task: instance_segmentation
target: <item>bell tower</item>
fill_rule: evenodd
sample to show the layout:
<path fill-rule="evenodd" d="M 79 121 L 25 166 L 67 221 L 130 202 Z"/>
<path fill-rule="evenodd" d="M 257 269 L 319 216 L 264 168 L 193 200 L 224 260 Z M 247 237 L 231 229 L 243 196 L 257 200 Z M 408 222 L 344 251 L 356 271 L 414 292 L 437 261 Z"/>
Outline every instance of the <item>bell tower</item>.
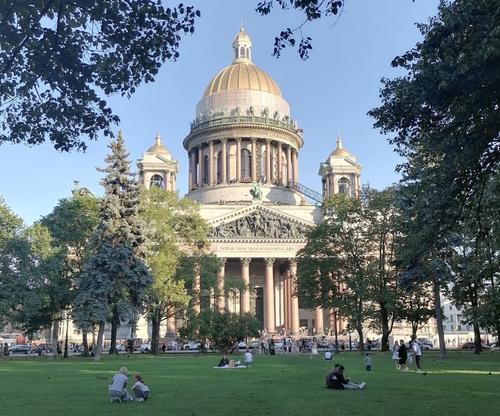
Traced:
<path fill-rule="evenodd" d="M 345 194 L 351 197 L 358 197 L 360 193 L 360 179 L 361 165 L 356 161 L 356 157 L 343 148 L 342 138 L 338 135 L 336 142 L 336 147 L 331 153 L 325 162 L 321 163 L 318 174 L 322 177 L 322 193 L 324 199 L 340 193 Z"/>
<path fill-rule="evenodd" d="M 143 155 L 142 159 L 139 159 L 137 163 L 142 184 L 148 189 L 155 187 L 170 191 L 176 191 L 176 176 L 178 172 L 178 162 L 172 158 L 171 154 L 161 143 L 161 138 L 159 132 L 155 139 L 155 144 L 148 149 Z"/>

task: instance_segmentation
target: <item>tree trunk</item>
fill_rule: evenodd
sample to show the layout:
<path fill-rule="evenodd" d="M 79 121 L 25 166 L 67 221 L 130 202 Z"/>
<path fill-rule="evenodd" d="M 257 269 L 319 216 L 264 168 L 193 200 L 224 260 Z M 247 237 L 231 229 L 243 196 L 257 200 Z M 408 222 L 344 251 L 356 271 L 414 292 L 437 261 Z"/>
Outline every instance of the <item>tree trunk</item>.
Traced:
<path fill-rule="evenodd" d="M 382 329 L 381 350 L 382 351 L 388 351 L 389 349 L 389 338 L 391 331 L 389 327 L 389 320 L 387 308 L 386 308 L 385 304 L 381 303 L 380 306 L 381 325 Z"/>
<path fill-rule="evenodd" d="M 95 355 L 94 360 L 98 362 L 101 358 L 103 346 L 103 341 L 105 326 L 105 322 L 103 321 L 99 323 L 99 327 L 98 331 L 97 342 L 95 348 Z"/>
<path fill-rule="evenodd" d="M 474 352 L 475 354 L 479 354 L 482 350 L 481 337 L 479 324 L 477 323 L 473 323 L 474 333 Z"/>
<path fill-rule="evenodd" d="M 58 321 L 54 321 L 53 323 L 52 334 L 52 341 L 54 352 L 54 358 L 58 358 L 58 343 L 59 327 L 59 323 Z"/>
<path fill-rule="evenodd" d="M 111 321 L 111 345 L 109 350 L 109 354 L 117 354 L 118 352 L 116 348 L 117 336 L 117 331 L 119 324 L 119 317 L 116 308 L 113 311 L 113 315 Z"/>
<path fill-rule="evenodd" d="M 358 346 L 361 354 L 365 353 L 364 352 L 364 343 L 363 330 L 362 326 L 358 326 L 357 325 L 356 330 L 358 334 L 359 341 L 359 345 Z"/>
<path fill-rule="evenodd" d="M 338 337 L 338 330 L 337 313 L 335 309 L 334 309 L 333 313 L 334 321 L 334 330 L 335 348 L 335 352 L 337 353 L 339 352 Z"/>
<path fill-rule="evenodd" d="M 86 330 L 83 330 L 82 333 L 82 343 L 84 351 L 83 352 L 83 357 L 89 357 L 89 351 L 88 338 L 88 334 Z"/>
<path fill-rule="evenodd" d="M 437 329 L 439 342 L 440 354 L 440 358 L 446 358 L 447 354 L 444 336 L 443 317 L 440 295 L 440 285 L 436 277 L 434 275 L 434 299 L 436 319 Z"/>
<path fill-rule="evenodd" d="M 69 336 L 68 331 L 69 333 L 69 319 L 70 318 L 66 317 L 66 325 L 65 338 L 65 342 L 64 353 L 63 358 L 68 358 L 69 355 L 68 350 L 69 345 L 68 340 Z"/>
<path fill-rule="evenodd" d="M 416 339 L 418 327 L 418 323 L 414 322 L 411 323 L 412 329 L 412 339 Z"/>
<path fill-rule="evenodd" d="M 152 318 L 151 324 L 152 324 L 151 346 L 151 353 L 154 355 L 158 354 L 158 347 L 160 335 L 160 330 L 161 320 L 158 313 Z"/>

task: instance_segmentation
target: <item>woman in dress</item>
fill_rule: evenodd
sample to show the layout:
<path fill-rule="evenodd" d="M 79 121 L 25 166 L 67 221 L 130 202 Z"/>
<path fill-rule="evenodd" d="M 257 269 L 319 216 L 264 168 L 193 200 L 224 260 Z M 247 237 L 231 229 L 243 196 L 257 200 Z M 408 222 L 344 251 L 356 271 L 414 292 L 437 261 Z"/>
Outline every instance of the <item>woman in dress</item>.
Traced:
<path fill-rule="evenodd" d="M 393 346 L 392 349 L 392 359 L 394 363 L 395 367 L 396 370 L 400 370 L 399 357 L 399 346 L 398 341 L 395 341 Z"/>
<path fill-rule="evenodd" d="M 317 358 L 318 356 L 318 349 L 316 340 L 313 340 L 313 342 L 311 350 L 311 354 L 310 358 L 312 359 L 313 357 Z"/>

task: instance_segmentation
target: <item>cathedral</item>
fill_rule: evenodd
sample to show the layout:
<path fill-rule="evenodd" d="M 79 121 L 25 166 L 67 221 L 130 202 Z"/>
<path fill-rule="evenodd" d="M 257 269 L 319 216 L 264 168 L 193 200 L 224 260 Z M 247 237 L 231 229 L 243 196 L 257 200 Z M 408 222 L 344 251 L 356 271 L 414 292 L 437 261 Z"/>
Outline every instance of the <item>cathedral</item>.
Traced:
<path fill-rule="evenodd" d="M 306 232 L 322 221 L 323 213 L 320 204 L 324 198 L 341 192 L 355 198 L 359 193 L 361 166 L 353 155 L 343 148 L 342 140 L 338 136 L 336 147 L 319 166 L 322 188 L 321 194 L 301 185 L 299 179 L 299 155 L 304 142 L 302 131 L 292 117 L 289 106 L 274 79 L 252 62 L 252 41 L 242 27 L 233 40 L 233 62 L 218 72 L 208 84 L 195 110 L 195 115 L 183 144 L 186 151 L 188 170 L 188 192 L 186 196 L 198 204 L 201 215 L 211 228 L 208 235 L 211 252 L 222 261 L 217 277 L 218 293 L 224 293 L 226 278 L 241 279 L 242 289 L 235 295 L 216 298 L 213 307 L 238 313 L 250 312 L 256 316 L 266 333 L 285 333 L 295 335 L 302 333 L 324 334 L 330 332 L 334 324 L 331 311 L 302 309 L 300 300 L 294 294 L 297 269 L 296 254 L 306 243 Z M 178 163 L 163 145 L 159 136 L 138 162 L 139 173 L 144 186 L 176 191 L 176 177 L 178 173 Z M 168 324 L 167 334 L 174 335 L 176 322 L 171 320 Z"/>

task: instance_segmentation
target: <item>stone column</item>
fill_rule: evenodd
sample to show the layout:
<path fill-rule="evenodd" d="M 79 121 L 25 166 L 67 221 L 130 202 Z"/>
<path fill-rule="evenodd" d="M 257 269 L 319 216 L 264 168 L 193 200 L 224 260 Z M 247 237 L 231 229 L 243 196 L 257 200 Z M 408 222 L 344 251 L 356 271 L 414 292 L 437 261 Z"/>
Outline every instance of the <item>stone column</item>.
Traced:
<path fill-rule="evenodd" d="M 190 191 L 193 187 L 193 178 L 192 159 L 192 151 L 188 152 L 188 165 L 189 169 L 188 180 L 188 191 Z"/>
<path fill-rule="evenodd" d="M 293 293 L 296 291 L 297 269 L 297 264 L 295 260 L 290 260 L 290 279 L 291 301 L 291 331 L 293 335 L 297 335 L 299 332 L 299 312 L 298 297 Z"/>
<path fill-rule="evenodd" d="M 222 264 L 221 265 L 219 270 L 217 274 L 217 300 L 216 304 L 219 311 L 224 312 L 225 308 L 225 297 L 224 288 L 225 270 L 225 266 L 227 259 L 225 258 L 221 258 L 220 260 Z"/>
<path fill-rule="evenodd" d="M 278 185 L 285 183 L 285 179 L 283 176 L 282 156 L 282 144 L 280 143 L 278 143 L 278 161 L 277 165 L 278 173 Z"/>
<path fill-rule="evenodd" d="M 266 183 L 269 184 L 271 183 L 271 142 L 268 138 L 266 141 Z"/>
<path fill-rule="evenodd" d="M 167 319 L 167 331 L 166 335 L 168 338 L 172 338 L 175 339 L 177 334 L 176 321 L 176 320 L 175 316 L 172 316 Z"/>
<path fill-rule="evenodd" d="M 251 174 L 252 178 L 252 182 L 257 182 L 257 148 L 256 144 L 257 140 L 256 138 L 252 138 L 251 140 L 252 144 L 252 149 L 251 153 L 252 157 Z"/>
<path fill-rule="evenodd" d="M 275 316 L 274 293 L 273 272 L 274 258 L 265 258 L 266 269 L 264 295 L 264 326 L 265 330 L 269 333 L 275 333 Z"/>
<path fill-rule="evenodd" d="M 249 286 L 250 282 L 250 271 L 249 273 L 251 258 L 241 258 L 240 260 L 242 267 L 241 273 L 242 277 L 242 282 L 244 286 L 241 292 L 240 307 L 240 312 L 241 314 L 250 312 L 250 290 Z"/>
<path fill-rule="evenodd" d="M 200 301 L 201 284 L 200 279 L 200 265 L 196 264 L 194 268 L 193 284 L 192 288 L 193 294 L 193 308 L 196 313 L 200 313 L 201 310 Z"/>
<path fill-rule="evenodd" d="M 293 152 L 293 180 L 297 182 L 299 181 L 299 177 L 298 160 L 298 151 L 294 149 Z"/>
<path fill-rule="evenodd" d="M 198 148 L 198 177 L 197 175 L 198 183 L 198 187 L 201 187 L 203 184 L 203 177 L 202 179 L 203 171 L 203 162 L 202 145 L 199 145 Z"/>
<path fill-rule="evenodd" d="M 222 148 L 222 164 L 221 162 L 222 168 L 222 183 L 225 184 L 227 183 L 227 141 L 225 138 L 221 140 Z"/>
<path fill-rule="evenodd" d="M 236 181 L 240 183 L 241 177 L 241 138 L 237 138 L 236 141 Z"/>
<path fill-rule="evenodd" d="M 323 313 L 323 309 L 321 307 L 317 307 L 315 310 L 315 334 L 318 335 L 323 335 L 324 333 Z"/>
<path fill-rule="evenodd" d="M 208 184 L 210 185 L 214 185 L 214 153 L 213 140 L 209 140 L 209 164 L 208 175 L 209 173 Z"/>
<path fill-rule="evenodd" d="M 289 302 L 290 304 L 289 284 L 288 271 L 287 271 L 283 273 L 283 291 L 284 313 L 284 325 L 286 330 L 289 331 L 290 323 L 289 315 L 290 313 Z"/>
<path fill-rule="evenodd" d="M 292 177 L 292 171 L 291 146 L 288 145 L 287 148 L 287 181 L 293 180 Z"/>
<path fill-rule="evenodd" d="M 219 156 L 218 152 L 214 152 L 214 156 L 213 167 L 214 171 L 213 175 L 214 181 L 213 183 L 214 185 L 218 184 L 218 168 L 219 164 L 218 162 Z"/>
<path fill-rule="evenodd" d="M 171 184 L 170 186 L 171 172 L 169 171 L 164 171 L 164 176 L 163 174 L 164 180 L 164 190 L 171 191 L 172 189 Z"/>

